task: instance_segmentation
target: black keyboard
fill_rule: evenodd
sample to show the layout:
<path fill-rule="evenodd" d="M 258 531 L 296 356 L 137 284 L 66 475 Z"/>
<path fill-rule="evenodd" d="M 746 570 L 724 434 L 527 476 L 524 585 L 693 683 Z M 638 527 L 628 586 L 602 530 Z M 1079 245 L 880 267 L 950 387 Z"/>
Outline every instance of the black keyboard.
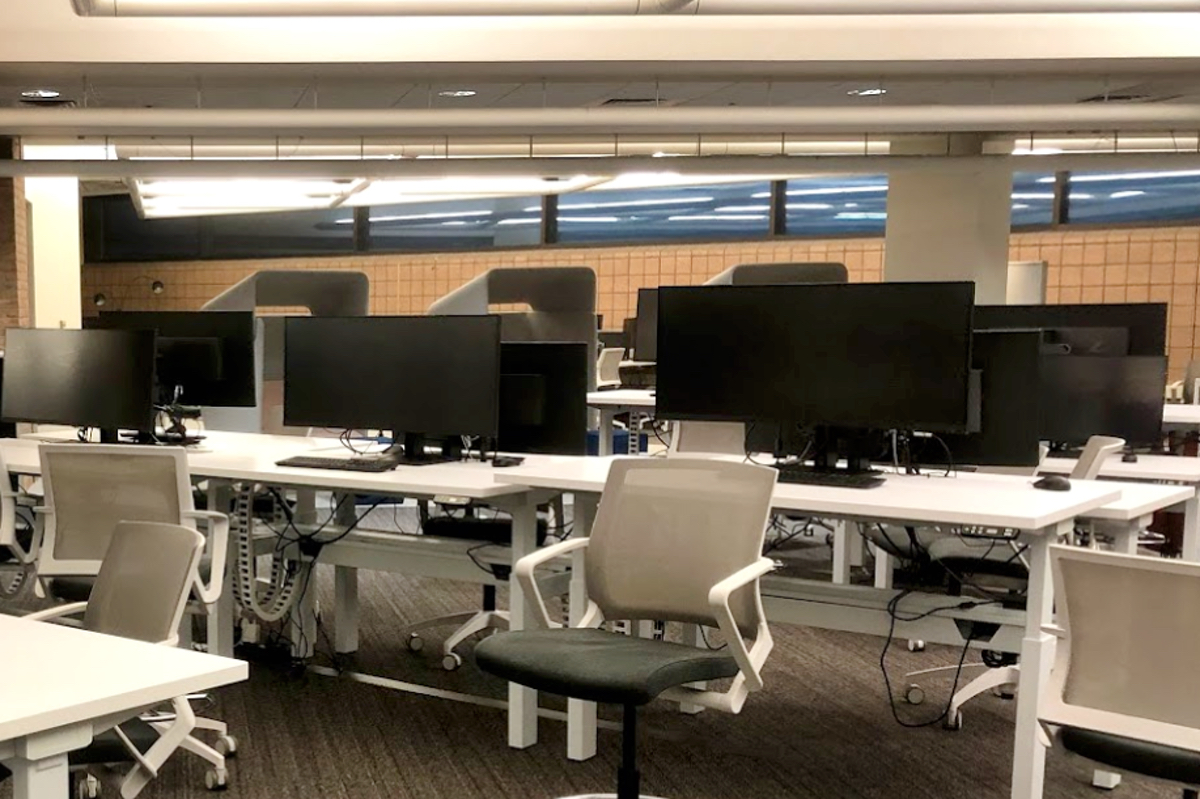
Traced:
<path fill-rule="evenodd" d="M 376 473 L 388 472 L 395 469 L 397 464 L 394 460 L 383 458 L 366 458 L 362 457 L 346 458 L 309 456 L 295 456 L 275 462 L 277 466 L 300 468 L 324 469 Z"/>
<path fill-rule="evenodd" d="M 778 483 L 802 484 L 846 488 L 865 489 L 878 487 L 886 481 L 879 473 L 865 472 L 819 471 L 804 467 L 780 467 L 778 471 Z"/>

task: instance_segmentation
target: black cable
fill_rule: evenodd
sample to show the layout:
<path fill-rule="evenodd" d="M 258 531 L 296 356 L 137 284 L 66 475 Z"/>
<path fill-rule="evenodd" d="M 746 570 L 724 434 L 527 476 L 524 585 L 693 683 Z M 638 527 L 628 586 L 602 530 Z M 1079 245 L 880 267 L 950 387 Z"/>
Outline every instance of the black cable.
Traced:
<path fill-rule="evenodd" d="M 909 622 L 920 620 L 940 612 L 955 610 L 967 610 L 988 604 L 996 604 L 994 600 L 969 601 L 961 602 L 955 605 L 939 607 L 901 619 L 899 615 L 899 604 L 902 599 L 910 594 L 911 590 L 905 590 L 898 593 L 888 602 L 889 628 L 885 644 L 880 656 L 879 662 L 892 715 L 894 719 L 900 726 L 911 729 L 928 727 L 940 723 L 948 717 L 961 677 L 965 661 L 972 639 L 965 639 L 956 670 L 949 698 L 942 712 L 935 718 L 920 722 L 909 722 L 900 718 L 886 663 L 886 657 L 895 638 L 895 627 L 898 620 Z"/>

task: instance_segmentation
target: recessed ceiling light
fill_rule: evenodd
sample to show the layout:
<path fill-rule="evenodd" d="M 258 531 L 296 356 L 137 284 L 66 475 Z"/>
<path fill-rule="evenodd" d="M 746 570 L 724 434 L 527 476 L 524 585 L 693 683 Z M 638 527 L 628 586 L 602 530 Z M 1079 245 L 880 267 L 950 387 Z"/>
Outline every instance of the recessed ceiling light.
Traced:
<path fill-rule="evenodd" d="M 444 90 L 438 92 L 438 96 L 450 98 L 466 98 L 474 96 L 478 93 L 474 90 L 468 89 L 457 89 L 453 90 Z"/>
<path fill-rule="evenodd" d="M 871 87 L 867 88 L 854 89 L 847 92 L 847 96 L 870 97 L 886 95 L 888 93 L 886 89 L 881 87 Z"/>
<path fill-rule="evenodd" d="M 34 100 L 49 100 L 58 98 L 62 95 L 58 90 L 40 88 L 38 89 L 27 90 L 21 92 L 21 97 L 25 99 Z"/>

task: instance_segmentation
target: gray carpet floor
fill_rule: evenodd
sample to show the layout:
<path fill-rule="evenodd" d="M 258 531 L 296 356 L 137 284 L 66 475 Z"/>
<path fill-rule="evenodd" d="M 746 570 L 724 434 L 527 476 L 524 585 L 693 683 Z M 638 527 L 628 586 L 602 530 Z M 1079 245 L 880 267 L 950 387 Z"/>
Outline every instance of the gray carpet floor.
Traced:
<path fill-rule="evenodd" d="M 969 796 L 984 799 L 1008 797 L 1015 704 L 988 695 L 967 705 L 963 730 L 904 729 L 892 719 L 879 667 L 881 638 L 775 625 L 776 647 L 765 669 L 766 690 L 752 696 L 738 717 L 710 711 L 685 717 L 663 702 L 646 708 L 640 749 L 644 793 L 688 799 L 926 799 Z M 565 723 L 542 720 L 539 745 L 521 752 L 506 747 L 505 716 L 501 710 L 394 691 L 310 672 L 297 677 L 266 663 L 255 663 L 249 682 L 217 691 L 216 706 L 204 712 L 225 719 L 240 742 L 239 756 L 231 762 L 230 798 L 315 797 L 327 799 L 471 799 L 487 797 L 551 797 L 614 789 L 620 734 L 602 729 L 597 757 L 583 764 L 566 760 Z M 340 667 L 487 697 L 503 697 L 505 684 L 477 670 L 470 659 L 454 674 L 440 669 L 440 630 L 429 636 L 426 651 L 414 654 L 406 649 L 406 626 L 423 618 L 478 606 L 479 588 L 466 584 L 364 572 L 360 576 L 361 646 L 359 654 L 337 660 Z M 180 753 L 142 795 L 145 799 L 203 797 L 204 763 Z M 1046 798 L 1103 796 L 1089 785 L 1090 765 L 1054 750 L 1048 756 Z M 957 651 L 937 646 L 914 655 L 899 645 L 889 654 L 889 672 L 901 687 L 907 670 L 956 662 Z M 899 706 L 903 718 L 916 721 L 937 715 L 949 692 L 952 674 L 922 679 L 930 698 L 920 707 Z M 1129 799 L 1178 796 L 1171 787 L 1128 776 L 1114 796 Z M 320 569 L 312 587 L 324 608 L 332 604 L 332 570 Z M 329 619 L 319 638 L 317 663 L 331 665 Z M 107 783 L 105 796 L 116 799 L 116 782 Z M 543 704 L 561 708 L 560 700 L 543 696 Z M 0 799 L 11 796 L 11 785 L 0 785 Z"/>

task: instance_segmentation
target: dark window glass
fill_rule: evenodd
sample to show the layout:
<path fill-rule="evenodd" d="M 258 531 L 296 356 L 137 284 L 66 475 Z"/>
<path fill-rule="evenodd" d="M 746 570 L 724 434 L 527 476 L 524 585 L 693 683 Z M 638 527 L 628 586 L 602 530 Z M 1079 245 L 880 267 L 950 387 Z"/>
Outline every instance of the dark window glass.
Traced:
<path fill-rule="evenodd" d="M 1039 173 L 1017 172 L 1013 176 L 1011 227 L 1050 225 L 1053 221 L 1055 178 L 1052 173 Z"/>
<path fill-rule="evenodd" d="M 444 250 L 460 250 L 487 249 L 492 247 L 536 245 L 540 240 L 542 197 L 496 198 L 374 206 L 369 209 L 370 249 L 378 251 Z"/>
<path fill-rule="evenodd" d="M 558 203 L 558 240 L 565 243 L 632 241 L 666 241 L 682 239 L 744 238 L 765 236 L 769 232 L 770 184 L 765 182 L 625 190 L 599 190 L 560 196 Z"/>
<path fill-rule="evenodd" d="M 886 175 L 827 175 L 817 177 L 789 180 L 786 185 L 787 209 L 785 232 L 790 235 L 813 237 L 831 235 L 883 235 L 886 226 L 888 181 Z"/>
<path fill-rule="evenodd" d="M 1115 223 L 1189 220 L 1200 217 L 1200 170 L 1114 173 L 1110 172 L 1091 172 L 1073 173 L 1069 180 L 1069 222 Z"/>
<path fill-rule="evenodd" d="M 82 205 L 85 259 L 90 262 L 173 260 L 193 259 L 199 255 L 199 220 L 195 218 L 171 218 L 144 220 L 140 218 L 130 196 L 125 194 L 84 198 Z"/>
<path fill-rule="evenodd" d="M 350 252 L 354 249 L 353 230 L 353 210 L 345 208 L 210 216 L 205 218 L 209 226 L 210 236 L 206 255 L 217 258 L 266 257 Z"/>

